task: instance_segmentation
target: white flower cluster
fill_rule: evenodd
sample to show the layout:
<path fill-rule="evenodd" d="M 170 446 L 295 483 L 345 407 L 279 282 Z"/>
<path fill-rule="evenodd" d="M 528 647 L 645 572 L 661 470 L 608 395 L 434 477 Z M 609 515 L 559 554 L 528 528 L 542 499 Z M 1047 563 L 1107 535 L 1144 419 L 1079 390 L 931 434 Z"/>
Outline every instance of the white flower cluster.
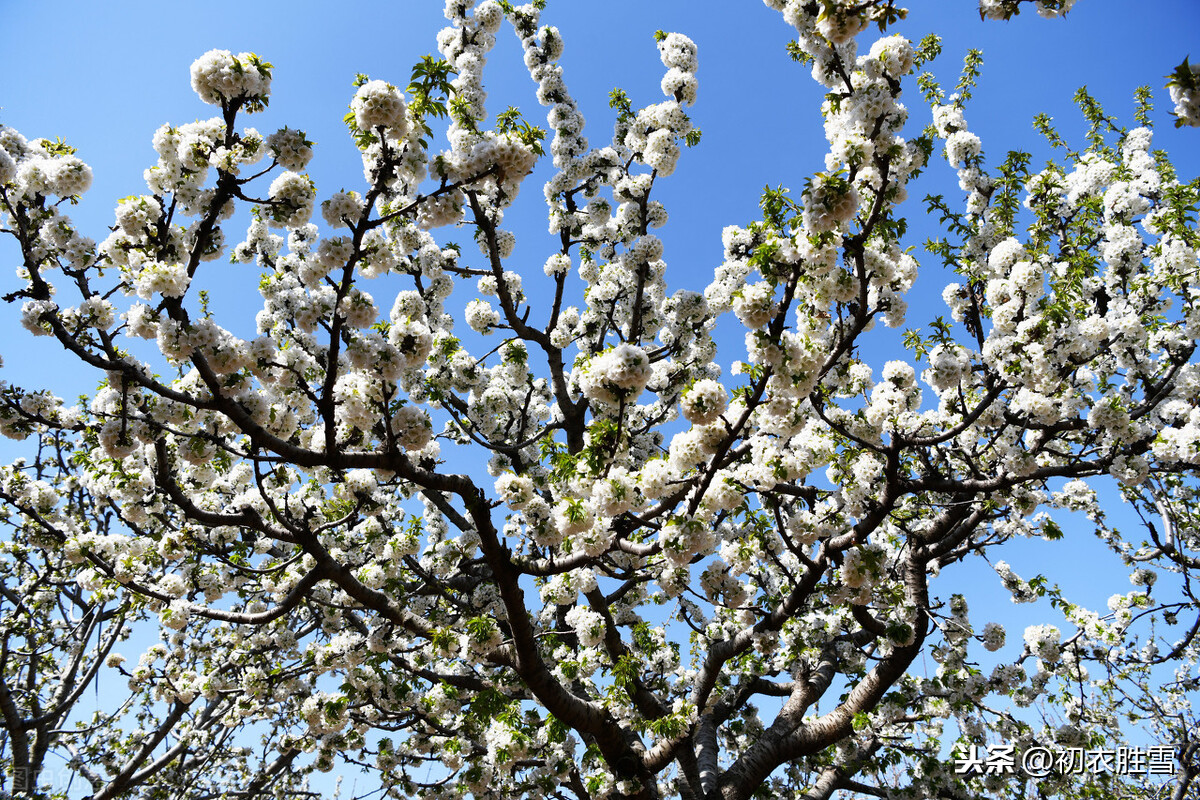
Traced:
<path fill-rule="evenodd" d="M 551 107 L 546 120 L 554 132 L 550 148 L 554 166 L 560 170 L 567 169 L 571 162 L 587 152 L 589 143 L 583 135 L 584 118 L 566 87 L 561 66 L 557 62 L 564 49 L 564 42 L 557 29 L 552 26 L 538 27 L 540 12 L 534 5 L 528 3 L 516 8 L 512 16 L 513 27 L 521 41 L 526 66 L 537 85 L 537 100 L 544 106 Z"/>
<path fill-rule="evenodd" d="M 156 293 L 166 297 L 178 298 L 183 296 L 191 282 L 185 264 L 167 262 L 151 261 L 143 264 L 136 277 L 135 286 L 138 296 L 149 301 Z"/>
<path fill-rule="evenodd" d="M 0 185 L 5 185 L 11 182 L 16 174 L 16 162 L 6 149 L 0 147 Z"/>
<path fill-rule="evenodd" d="M 692 121 L 683 110 L 682 105 L 696 102 L 697 82 L 694 74 L 697 66 L 696 46 L 689 38 L 677 33 L 663 34 L 659 44 L 660 58 L 668 70 L 662 81 L 662 89 L 669 99 L 665 102 L 643 108 L 630 118 L 619 121 L 614 143 L 630 152 L 642 163 L 654 170 L 657 175 L 665 177 L 674 173 L 680 156 L 680 139 L 686 137 L 692 130 Z"/>
<path fill-rule="evenodd" d="M 358 224 L 360 217 L 363 212 L 362 199 L 356 191 L 339 191 L 322 202 L 321 206 L 323 219 L 331 228 L 354 227 Z"/>
<path fill-rule="evenodd" d="M 584 647 L 595 647 L 603 641 L 605 630 L 605 623 L 602 616 L 589 608 L 581 606 L 574 606 L 566 614 L 566 621 L 574 630 L 579 638 L 580 644 Z"/>
<path fill-rule="evenodd" d="M 673 581 L 670 573 L 672 568 L 679 570 L 689 563 L 696 554 L 710 554 L 718 547 L 720 541 L 716 531 L 704 519 L 681 517 L 674 517 L 665 525 L 659 535 L 659 540 L 665 560 L 664 573 L 659 579 L 665 591 L 670 592 L 669 583 L 675 583 L 678 587 L 677 578 Z"/>
<path fill-rule="evenodd" d="M 998 623 L 990 622 L 985 625 L 981 638 L 986 650 L 993 652 L 1000 650 L 1004 646 L 1006 639 L 1006 632 L 1004 627 Z"/>
<path fill-rule="evenodd" d="M 696 102 L 698 84 L 695 75 L 698 64 L 696 45 L 687 37 L 678 33 L 670 33 L 665 35 L 659 43 L 660 58 L 668 70 L 661 82 L 661 89 L 666 96 L 690 105 Z"/>
<path fill-rule="evenodd" d="M 673 174 L 681 154 L 679 139 L 689 133 L 692 128 L 690 117 L 683 113 L 678 101 L 672 100 L 639 110 L 624 139 L 624 145 L 640 155 L 640 160 L 661 176 L 665 177 Z"/>
<path fill-rule="evenodd" d="M 415 451 L 423 450 L 430 442 L 433 434 L 431 421 L 427 412 L 416 406 L 403 406 L 394 413 L 390 422 L 398 445 L 406 450 Z"/>
<path fill-rule="evenodd" d="M 272 183 L 268 191 L 269 203 L 267 214 L 268 225 L 289 229 L 300 228 L 308 223 L 314 210 L 315 186 L 309 177 L 288 171 L 280 174 Z"/>
<path fill-rule="evenodd" d="M 240 133 L 230 133 L 228 139 L 225 123 L 220 117 L 174 127 L 169 125 L 160 126 L 154 137 L 153 146 L 159 157 L 156 165 L 145 171 L 145 178 L 152 195 L 172 194 L 185 212 L 197 216 L 205 201 L 211 199 L 211 194 L 203 189 L 210 167 L 237 175 L 242 167 L 256 164 L 266 152 L 265 140 L 253 129 L 246 129 Z"/>
<path fill-rule="evenodd" d="M 694 384 L 681 398 L 681 409 L 685 418 L 694 425 L 708 425 L 720 417 L 728 407 L 728 393 L 722 384 L 712 379 L 703 379 Z"/>
<path fill-rule="evenodd" d="M 264 139 L 265 147 L 284 169 L 295 172 L 300 172 L 305 168 L 313 156 L 312 145 L 304 132 L 284 127 Z"/>
<path fill-rule="evenodd" d="M 1013 602 L 1018 603 L 1029 603 L 1037 600 L 1037 594 L 1029 585 L 1017 575 L 1005 561 L 999 561 L 993 566 L 1000 578 L 1005 588 L 1011 593 Z"/>
<path fill-rule="evenodd" d="M 523 180 L 530 173 L 537 158 L 532 143 L 521 140 L 515 131 L 499 132 L 480 130 L 475 122 L 484 119 L 486 94 L 482 81 L 482 71 L 504 13 L 495 0 L 487 0 L 468 17 L 471 3 L 447 3 L 446 15 L 453 25 L 444 29 L 438 36 L 439 49 L 458 74 L 451 83 L 452 99 L 458 106 L 448 133 L 451 149 L 442 153 L 433 163 L 436 173 L 450 183 L 464 183 L 485 196 L 489 210 L 499 219 L 499 212 L 516 198 Z M 421 222 L 425 228 L 457 221 L 465 203 L 462 193 L 455 191 L 444 195 L 431 205 Z M 561 41 L 550 28 L 545 35 L 550 49 L 543 54 L 547 59 L 556 58 L 561 49 Z M 537 43 L 524 42 L 529 63 L 528 51 Z"/>
<path fill-rule="evenodd" d="M 1174 112 L 1178 124 L 1190 126 L 1200 126 L 1200 64 L 1188 64 L 1185 58 L 1186 71 L 1182 66 L 1179 71 L 1183 74 L 1173 79 L 1168 85 L 1170 96 L 1175 105 Z"/>
<path fill-rule="evenodd" d="M 860 200 L 859 195 L 854 185 L 835 176 L 821 175 L 804 197 L 804 222 L 805 228 L 815 233 L 823 233 L 832 231 L 853 218 L 859 207 Z"/>
<path fill-rule="evenodd" d="M 983 213 L 992 191 L 992 181 L 982 169 L 982 140 L 968 129 L 960 97 L 956 93 L 948 98 L 949 102 L 943 105 L 935 105 L 932 110 L 934 125 L 937 134 L 945 143 L 946 160 L 957 169 L 960 189 L 968 193 L 966 208 L 968 215 L 976 217 Z M 985 238 L 973 245 L 978 248 L 985 248 L 989 243 Z"/>
<path fill-rule="evenodd" d="M 1020 13 L 1020 4 L 1028 0 L 979 0 L 979 9 L 981 16 L 986 19 L 1007 20 Z M 1035 0 L 1035 7 L 1039 15 L 1045 18 L 1055 18 L 1063 16 L 1074 6 L 1077 0 Z"/>
<path fill-rule="evenodd" d="M 236 101 L 244 101 L 247 110 L 252 112 L 265 106 L 269 95 L 272 76 L 270 65 L 252 53 L 241 53 L 236 56 L 229 51 L 213 49 L 207 52 L 191 65 L 191 80 L 192 88 L 204 102 L 215 105 L 231 104 Z"/>
<path fill-rule="evenodd" d="M 90 167 L 77 157 L 43 139 L 28 141 L 15 130 L 0 125 L 0 186 L 12 186 L 14 200 L 33 200 L 36 196 L 70 198 L 84 194 L 91 186 L 93 175 Z"/>
<path fill-rule="evenodd" d="M 914 368 L 906 362 L 890 361 L 885 365 L 882 380 L 872 389 L 869 404 L 865 411 L 866 418 L 873 428 L 887 433 L 912 430 L 917 426 L 916 413 L 921 404 L 921 391 L 916 385 Z"/>
<path fill-rule="evenodd" d="M 467 304 L 465 311 L 466 322 L 471 329 L 484 334 L 490 333 L 494 327 L 500 323 L 500 313 L 493 308 L 486 300 L 474 299 Z"/>
<path fill-rule="evenodd" d="M 650 380 L 651 372 L 649 360 L 644 350 L 634 345 L 621 344 L 591 359 L 579 377 L 579 385 L 589 399 L 603 406 L 614 404 L 623 399 L 630 400 L 636 398 Z"/>
<path fill-rule="evenodd" d="M 1024 641 L 1032 653 L 1045 663 L 1050 664 L 1058 661 L 1061 657 L 1060 638 L 1060 633 L 1056 626 L 1049 625 L 1028 626 L 1024 633 Z"/>
<path fill-rule="evenodd" d="M 351 110 L 354 114 L 356 124 L 361 131 L 372 131 L 378 128 L 385 128 L 392 137 L 400 140 L 407 132 L 406 104 L 402 92 L 394 86 L 381 80 L 370 80 L 359 87 L 351 103 Z"/>

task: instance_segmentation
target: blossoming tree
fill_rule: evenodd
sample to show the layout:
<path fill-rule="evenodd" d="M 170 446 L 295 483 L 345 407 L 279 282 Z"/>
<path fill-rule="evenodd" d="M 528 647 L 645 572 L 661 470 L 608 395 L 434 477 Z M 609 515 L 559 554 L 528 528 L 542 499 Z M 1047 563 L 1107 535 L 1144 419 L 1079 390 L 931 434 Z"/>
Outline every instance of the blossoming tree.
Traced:
<path fill-rule="evenodd" d="M 302 131 L 286 127 L 264 136 L 240 120 L 267 107 L 273 67 L 254 54 L 211 50 L 192 65 L 192 88 L 219 116 L 157 130 L 147 193 L 120 201 L 111 233 L 97 245 L 67 215 L 92 176 L 69 146 L 0 128 L 2 230 L 19 244 L 24 324 L 104 379 L 83 409 L 45 392 L 3 385 L 0 430 L 39 448 L 0 474 L 7 532 L 1 547 L 0 718 L 14 796 L 51 792 L 46 757 L 57 753 L 88 796 L 299 796 L 311 771 L 370 769 L 383 796 L 733 799 L 770 796 L 1003 797 L 1020 790 L 1023 775 L 954 770 L 949 744 L 1083 747 L 1118 741 L 1140 714 L 1172 755 L 1165 790 L 1186 797 L 1199 770 L 1189 692 L 1196 690 L 1200 392 L 1197 182 L 1185 183 L 1152 147 L 1147 94 L 1131 131 L 1080 96 L 1093 131 L 1084 150 L 1071 150 L 1043 123 L 1064 161 L 1034 173 L 1020 152 L 989 169 L 965 118 L 974 60 L 953 95 L 918 70 L 938 52 L 937 39 L 869 38 L 906 14 L 890 0 L 766 0 L 796 30 L 793 55 L 825 90 L 826 168 L 795 193 L 767 190 L 760 221 L 723 231 L 724 259 L 704 293 L 669 289 L 656 189 L 698 137 L 687 112 L 697 97 L 697 48 L 684 34 L 657 34 L 665 101 L 643 107 L 615 91 L 612 143 L 593 147 L 558 62 L 564 41 L 534 5 L 448 0 L 439 53 L 418 63 L 406 88 L 362 76 L 345 120 L 363 155 L 360 189 L 323 195 L 304 172 L 314 150 Z M 971 619 L 967 593 L 939 594 L 934 577 L 1024 536 L 1063 539 L 1058 513 L 1086 513 L 1103 542 L 1128 564 L 1136 587 L 1096 613 L 994 562 L 1014 600 L 1051 599 L 1066 621 L 1030 627 L 1016 650 L 1000 624 Z M 943 151 L 967 199 L 929 198 L 946 231 L 929 248 L 960 276 L 942 295 L 951 315 L 903 338 L 908 359 L 871 363 L 872 328 L 902 326 L 917 269 L 900 211 L 909 181 Z M 505 21 L 519 37 L 551 137 L 512 110 L 489 118 L 481 75 Z M 261 274 L 257 338 L 236 337 L 199 292 L 206 262 L 226 256 Z M 529 271 L 503 218 L 541 157 L 557 170 L 543 189 L 556 246 Z M 1042 797 L 1155 792 L 1140 776 L 1052 774 L 1038 782 Z M 1179 123 L 1197 125 L 1200 72 L 1185 61 L 1169 84 Z M 1145 520 L 1144 541 L 1117 533 L 1096 493 L 1117 488 Z M 133 664 L 115 653 L 138 630 L 161 625 L 161 638 Z M 78 703 L 92 684 L 121 699 L 86 720 Z M 1008 19 L 1020 0 L 982 0 L 982 16 Z M 478 254 L 447 244 L 446 230 L 473 235 Z M 899 97 L 917 90 L 933 114 L 912 114 Z M 431 151 L 433 128 L 445 119 L 448 150 Z M 1041 0 L 1044 17 L 1066 13 L 1070 0 Z"/>

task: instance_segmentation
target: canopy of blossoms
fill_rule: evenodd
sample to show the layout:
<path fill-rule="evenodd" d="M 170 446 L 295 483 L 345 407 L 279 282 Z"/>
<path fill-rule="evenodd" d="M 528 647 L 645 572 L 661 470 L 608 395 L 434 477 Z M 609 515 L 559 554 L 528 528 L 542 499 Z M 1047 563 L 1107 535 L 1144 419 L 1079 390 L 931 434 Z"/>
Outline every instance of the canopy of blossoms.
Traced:
<path fill-rule="evenodd" d="M 824 90 L 825 169 L 792 192 L 767 191 L 761 220 L 723 230 L 723 258 L 705 291 L 672 290 L 656 186 L 686 165 L 697 93 L 698 47 L 683 33 L 658 33 L 662 99 L 642 107 L 618 92 L 612 141 L 591 142 L 559 61 L 565 42 L 534 5 L 448 0 L 436 57 L 419 62 L 408 85 L 361 77 L 345 120 L 363 156 L 355 190 L 327 191 L 304 173 L 315 152 L 302 130 L 246 128 L 245 116 L 267 117 L 273 66 L 255 54 L 212 50 L 192 64 L 191 86 L 215 117 L 158 129 L 144 194 L 120 200 L 110 232 L 92 240 L 69 217 L 93 174 L 68 146 L 0 127 L 0 228 L 19 245 L 24 325 L 104 380 L 80 406 L 43 391 L 1 384 L 0 433 L 26 441 L 29 457 L 0 470 L 6 536 L 0 544 L 0 707 L 13 796 L 34 798 L 54 752 L 95 800 L 132 796 L 298 797 L 314 771 L 371 769 L 382 797 L 495 798 L 1010 797 L 1021 776 L 955 772 L 950 746 L 1083 747 L 1123 738 L 1131 717 L 1153 720 L 1145 734 L 1178 749 L 1169 784 L 1185 793 L 1197 771 L 1193 694 L 1199 644 L 1196 475 L 1200 459 L 1198 183 L 1185 181 L 1153 146 L 1146 102 L 1130 130 L 1085 101 L 1092 138 L 1039 172 L 1017 157 L 990 166 L 967 117 L 972 64 L 953 94 L 920 70 L 938 53 L 936 36 L 916 44 L 886 30 L 906 13 L 890 0 L 766 0 L 794 30 L 794 56 Z M 876 325 L 901 330 L 919 268 L 901 213 L 911 179 L 942 157 L 957 174 L 964 202 L 929 201 L 946 234 L 933 249 L 958 275 L 942 294 L 948 317 L 905 339 L 904 360 L 876 360 L 866 340 Z M 1087 610 L 999 560 L 1014 537 L 1063 538 L 1056 514 L 1083 513 L 1134 580 L 1103 609 Z M 1012 635 L 998 622 L 972 617 L 969 594 L 938 595 L 931 583 L 940 572 L 987 556 L 1015 601 L 1051 598 L 1062 617 Z M 547 129 L 511 112 L 489 117 L 482 74 L 501 27 L 518 36 Z M 254 338 L 237 337 L 195 288 L 218 257 L 256 270 L 261 301 Z M 556 170 L 541 189 L 556 247 L 531 261 L 504 220 L 539 158 Z M 1044 798 L 1141 791 L 1138 776 L 1051 774 L 1036 785 Z M 1168 89 L 1180 124 L 1200 124 L 1200 72 L 1184 62 Z M 1146 520 L 1145 531 L 1122 536 L 1104 514 L 1117 489 Z M 116 700 L 87 720 L 71 708 L 104 675 Z M 145 626 L 162 636 L 137 659 L 116 655 Z M 1020 0 L 981 0 L 981 15 L 1007 19 Z M 1060 17 L 1072 1 L 1039 0 L 1038 13 Z M 445 127 L 447 149 L 432 148 L 434 125 Z M 1029 711 L 1057 707 L 1053 724 Z"/>

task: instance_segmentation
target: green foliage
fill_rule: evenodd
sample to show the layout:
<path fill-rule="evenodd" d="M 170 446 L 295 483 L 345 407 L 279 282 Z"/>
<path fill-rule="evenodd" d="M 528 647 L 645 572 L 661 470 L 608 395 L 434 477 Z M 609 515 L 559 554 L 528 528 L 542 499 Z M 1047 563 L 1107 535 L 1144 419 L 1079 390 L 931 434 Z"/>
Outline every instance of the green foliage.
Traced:
<path fill-rule="evenodd" d="M 1176 67 L 1174 71 L 1169 75 L 1165 76 L 1168 80 L 1166 86 L 1179 88 L 1190 91 L 1194 91 L 1200 88 L 1200 78 L 1193 72 L 1189 62 L 1189 58 L 1186 56 L 1182 63 Z"/>
<path fill-rule="evenodd" d="M 890 212 L 886 212 L 877 219 L 871 234 L 871 239 L 887 242 L 898 242 L 902 240 L 907 232 L 908 223 L 906 218 L 893 216 Z"/>
<path fill-rule="evenodd" d="M 922 337 L 920 329 L 912 329 L 904 331 L 903 338 L 905 348 L 913 352 L 918 360 L 926 360 L 930 351 L 938 344 L 951 344 L 954 340 L 950 325 L 942 316 L 938 316 L 930 324 L 932 331 L 928 337 Z"/>
<path fill-rule="evenodd" d="M 495 689 L 489 688 L 476 694 L 469 703 L 470 713 L 478 719 L 486 722 L 496 717 L 510 706 L 510 700 Z"/>
<path fill-rule="evenodd" d="M 590 475 L 599 475 L 617 448 L 621 432 L 620 426 L 617 420 L 605 418 L 600 418 L 592 421 L 588 428 L 588 443 L 580 454 L 582 462 L 587 468 Z"/>
<path fill-rule="evenodd" d="M 931 33 L 923 37 L 920 41 L 914 52 L 914 67 L 918 69 L 927 63 L 938 57 L 942 51 L 942 39 L 935 34 Z"/>
<path fill-rule="evenodd" d="M 1017 215 L 1021 208 L 1022 198 L 1029 173 L 1030 154 L 1022 151 L 1010 151 L 1000 169 L 1000 173 L 995 182 L 995 187 L 991 199 L 991 207 L 994 213 L 993 219 L 1001 230 L 1010 234 L 1014 231 Z"/>
<path fill-rule="evenodd" d="M 343 117 L 343 121 L 355 142 L 356 146 L 361 150 L 365 150 L 379 139 L 374 133 L 361 131 L 357 125 L 355 112 L 351 110 L 346 113 Z"/>
<path fill-rule="evenodd" d="M 455 96 L 449 100 L 449 112 L 452 119 L 465 129 L 478 134 L 480 132 L 478 126 L 478 121 L 474 115 L 471 102 L 467 98 L 460 96 Z"/>
<path fill-rule="evenodd" d="M 944 93 L 936 80 L 932 74 L 928 72 L 924 72 L 919 75 L 917 80 L 919 89 L 927 104 L 940 104 L 944 98 Z"/>
<path fill-rule="evenodd" d="M 943 195 L 938 195 L 927 195 L 924 199 L 928 215 L 937 213 L 939 217 L 939 224 L 945 227 L 949 233 L 959 237 L 970 235 L 971 227 L 964 220 L 964 215 L 950 208 Z M 935 252 L 928 241 L 925 248 Z"/>
<path fill-rule="evenodd" d="M 1073 156 L 1072 152 L 1055 127 L 1054 127 L 1052 118 L 1048 115 L 1044 113 L 1040 113 L 1034 116 L 1033 124 L 1034 128 L 1042 135 L 1053 148 L 1066 150 L 1069 156 Z"/>
<path fill-rule="evenodd" d="M 1150 115 L 1153 109 L 1152 96 L 1152 92 L 1149 86 L 1144 85 L 1135 88 L 1135 101 L 1136 105 L 1135 118 L 1138 123 L 1144 126 L 1151 125 Z"/>
<path fill-rule="evenodd" d="M 640 672 L 640 664 L 636 656 L 630 653 L 622 654 L 612 669 L 612 674 L 615 685 L 624 689 L 631 694 L 635 682 Z"/>
<path fill-rule="evenodd" d="M 1056 541 L 1062 539 L 1064 535 L 1060 526 L 1052 519 L 1047 517 L 1042 524 L 1042 533 L 1044 538 L 1050 541 Z"/>
<path fill-rule="evenodd" d="M 517 108 L 511 106 L 496 116 L 496 129 L 502 133 L 509 133 L 532 150 L 536 155 L 541 156 L 545 154 L 541 143 L 546 135 L 546 131 L 542 128 L 534 126 L 525 120 Z"/>
<path fill-rule="evenodd" d="M 740 386 L 732 391 L 733 395 L 742 397 L 747 400 L 753 391 L 753 385 L 762 379 L 766 373 L 766 369 L 762 364 L 747 362 L 741 362 L 741 368 L 742 374 L 748 378 L 749 384 L 744 386 Z"/>
<path fill-rule="evenodd" d="M 908 9 L 897 7 L 889 0 L 888 4 L 882 9 L 876 12 L 875 21 L 879 31 L 883 33 L 891 26 L 901 20 L 907 18 Z"/>
<path fill-rule="evenodd" d="M 956 92 L 959 96 L 958 106 L 971 99 L 983 62 L 983 54 L 981 50 L 971 48 L 964 59 L 964 66 L 956 86 Z"/>
<path fill-rule="evenodd" d="M 1200 234 L 1197 230 L 1197 216 L 1200 211 L 1200 179 L 1189 184 L 1164 185 L 1163 189 L 1165 211 L 1164 218 L 1171 230 L 1193 248 L 1200 246 Z"/>
<path fill-rule="evenodd" d="M 789 221 L 799 214 L 801 210 L 794 201 L 787 197 L 789 190 L 781 185 L 773 189 L 768 184 L 763 190 L 759 203 L 764 222 L 772 229 L 779 232 L 785 231 L 788 227 Z"/>
<path fill-rule="evenodd" d="M 1125 130 L 1117 124 L 1116 119 L 1106 114 L 1101 104 L 1088 92 L 1087 87 L 1083 86 L 1075 92 L 1074 99 L 1090 126 L 1087 136 L 1092 145 L 1093 149 L 1105 156 L 1111 157 L 1113 151 L 1106 145 L 1105 136 L 1109 133 L 1124 134 Z"/>
<path fill-rule="evenodd" d="M 498 0 L 498 4 L 506 14 L 510 15 L 515 13 L 517 7 L 507 0 Z M 546 0 L 532 0 L 531 6 L 539 10 L 544 10 L 546 4 Z"/>
<path fill-rule="evenodd" d="M 773 281 L 779 278 L 775 258 L 779 251 L 779 242 L 773 238 L 760 244 L 754 248 L 748 261 L 749 265 L 760 272 L 768 281 Z"/>
<path fill-rule="evenodd" d="M 445 118 L 448 113 L 446 102 L 451 90 L 450 85 L 454 71 L 447 60 L 435 58 L 431 55 L 425 55 L 413 66 L 409 83 L 406 89 L 409 96 L 408 106 L 411 114 L 424 133 L 421 141 L 422 147 L 428 147 L 427 137 L 432 136 L 432 130 L 427 122 L 428 118 Z"/>
<path fill-rule="evenodd" d="M 41 146 L 47 153 L 53 156 L 66 156 L 75 154 L 77 149 L 65 143 L 61 137 L 57 137 L 52 141 L 44 140 Z"/>
<path fill-rule="evenodd" d="M 609 107 L 617 111 L 618 121 L 625 123 L 631 122 L 635 116 L 631 101 L 626 92 L 619 88 L 615 88 L 610 92 L 609 99 Z"/>
<path fill-rule="evenodd" d="M 551 479 L 557 481 L 566 479 L 575 473 L 578 457 L 574 456 L 568 452 L 565 443 L 559 442 L 550 437 L 543 437 L 538 443 L 541 459 L 551 465 Z"/>
<path fill-rule="evenodd" d="M 792 40 L 787 43 L 786 50 L 793 61 L 809 66 L 814 62 L 814 57 L 803 49 L 798 41 Z"/>

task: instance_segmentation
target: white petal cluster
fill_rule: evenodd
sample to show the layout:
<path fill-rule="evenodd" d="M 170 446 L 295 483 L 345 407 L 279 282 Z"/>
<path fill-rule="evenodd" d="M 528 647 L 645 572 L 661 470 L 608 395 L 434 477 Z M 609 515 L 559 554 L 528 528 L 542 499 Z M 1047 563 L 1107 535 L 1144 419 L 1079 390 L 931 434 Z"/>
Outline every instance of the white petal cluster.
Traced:
<path fill-rule="evenodd" d="M 65 199 L 76 197 L 85 193 L 91 186 L 93 175 L 91 168 L 78 157 L 63 152 L 46 140 L 40 139 L 28 141 L 13 129 L 0 126 L 0 186 L 12 184 L 16 196 L 32 199 L 38 196 L 54 196 Z"/>
<path fill-rule="evenodd" d="M 659 43 L 660 60 L 668 70 L 661 82 L 662 91 L 668 97 L 689 105 L 696 103 L 698 85 L 695 73 L 698 66 L 697 47 L 691 39 L 679 33 L 667 33 Z"/>
<path fill-rule="evenodd" d="M 182 296 L 191 282 L 185 265 L 180 263 L 152 261 L 144 264 L 137 274 L 136 289 L 138 296 L 149 301 L 156 293 L 166 297 L 178 298 Z"/>
<path fill-rule="evenodd" d="M 815 184 L 805 195 L 804 214 L 805 228 L 816 233 L 823 233 L 832 231 L 853 218 L 859 207 L 860 199 L 857 189 L 850 183 L 832 176 L 822 176 L 820 182 Z"/>
<path fill-rule="evenodd" d="M 271 66 L 252 53 L 242 53 L 235 55 L 229 51 L 213 49 L 207 52 L 191 65 L 191 80 L 192 88 L 204 102 L 215 105 L 231 104 L 235 101 L 246 101 L 249 112 L 264 106 L 269 94 L 271 83 Z"/>
<path fill-rule="evenodd" d="M 911 42 L 898 34 L 875 41 L 868 54 L 868 63 L 877 64 L 888 77 L 897 80 L 911 73 L 914 63 L 914 55 Z"/>
<path fill-rule="evenodd" d="M 1022 0 L 979 0 L 979 8 L 980 14 L 984 19 L 1007 20 L 1020 13 Z M 1045 18 L 1056 18 L 1066 15 L 1078 0 L 1036 0 L 1035 7 L 1039 15 Z"/>
<path fill-rule="evenodd" d="M 322 217 L 331 228 L 354 227 L 358 221 L 362 211 L 362 199 L 356 191 L 340 191 L 321 203 Z"/>
<path fill-rule="evenodd" d="M 269 189 L 270 204 L 267 210 L 267 221 L 270 226 L 291 229 L 298 228 L 308 223 L 314 210 L 315 194 L 315 187 L 312 181 L 306 176 L 289 171 L 281 173 L 272 183 Z"/>
<path fill-rule="evenodd" d="M 313 156 L 312 143 L 308 141 L 305 132 L 284 127 L 264 139 L 265 147 L 284 169 L 295 172 L 302 172 Z"/>
<path fill-rule="evenodd" d="M 16 174 L 16 162 L 6 149 L 0 148 L 0 185 L 8 184 L 12 181 Z"/>
<path fill-rule="evenodd" d="M 432 423 L 427 413 L 421 408 L 411 405 L 405 405 L 396 411 L 391 420 L 392 428 L 397 444 L 405 450 L 416 451 L 424 449 L 432 439 Z"/>
<path fill-rule="evenodd" d="M 1168 86 L 1171 99 L 1175 105 L 1174 114 L 1179 124 L 1196 127 L 1200 125 L 1200 63 L 1196 64 L 1189 64 L 1190 78 L 1178 81 L 1172 81 Z"/>
<path fill-rule="evenodd" d="M 1024 633 L 1024 640 L 1028 648 L 1043 662 L 1050 663 L 1058 661 L 1061 656 L 1060 641 L 1060 633 L 1056 626 L 1050 625 L 1038 625 L 1027 627 Z"/>
<path fill-rule="evenodd" d="M 722 384 L 712 379 L 703 379 L 692 386 L 683 396 L 681 400 L 681 409 L 685 418 L 694 425 L 706 425 L 716 420 L 728 408 L 728 393 Z"/>
<path fill-rule="evenodd" d="M 92 181 L 92 169 L 76 156 L 66 156 L 54 159 L 50 171 L 49 179 L 50 193 L 65 198 L 81 195 L 90 188 Z"/>
<path fill-rule="evenodd" d="M 359 87 L 351 103 L 351 110 L 354 114 L 356 124 L 361 131 L 372 131 L 378 128 L 388 129 L 388 134 L 397 139 L 403 138 L 407 132 L 406 103 L 402 92 L 394 86 L 381 80 L 371 80 Z"/>
<path fill-rule="evenodd" d="M 575 606 L 566 613 L 566 621 L 574 630 L 579 639 L 581 645 L 585 647 L 595 647 L 603 641 L 605 630 L 605 623 L 601 615 L 583 606 Z"/>
<path fill-rule="evenodd" d="M 465 310 L 466 322 L 471 329 L 481 333 L 489 333 L 501 321 L 500 313 L 493 308 L 486 300 L 476 299 L 468 303 Z"/>
<path fill-rule="evenodd" d="M 595 401 L 607 404 L 615 403 L 622 399 L 634 399 L 647 384 L 651 375 L 649 359 L 644 350 L 634 345 L 621 344 L 591 359 L 579 379 L 580 386 L 586 396 Z"/>

